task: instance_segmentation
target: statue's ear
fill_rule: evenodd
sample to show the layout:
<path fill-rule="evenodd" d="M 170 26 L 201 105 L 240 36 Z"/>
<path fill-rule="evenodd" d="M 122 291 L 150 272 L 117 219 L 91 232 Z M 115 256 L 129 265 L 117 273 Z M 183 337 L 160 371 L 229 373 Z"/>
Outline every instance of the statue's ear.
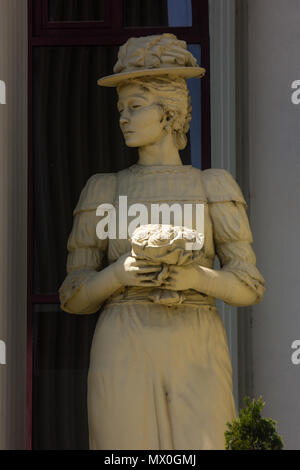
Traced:
<path fill-rule="evenodd" d="M 174 124 L 176 120 L 176 113 L 173 111 L 166 111 L 165 116 L 165 122 L 166 122 L 165 126 L 165 130 L 170 131 L 168 130 L 173 130 Z"/>

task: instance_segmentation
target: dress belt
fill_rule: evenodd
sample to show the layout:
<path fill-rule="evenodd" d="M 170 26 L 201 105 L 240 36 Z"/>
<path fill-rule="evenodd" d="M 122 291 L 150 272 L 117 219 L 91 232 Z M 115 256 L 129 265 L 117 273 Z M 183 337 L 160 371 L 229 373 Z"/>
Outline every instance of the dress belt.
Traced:
<path fill-rule="evenodd" d="M 155 301 L 151 300 L 151 293 L 154 289 L 151 287 L 133 287 L 129 286 L 118 290 L 106 301 L 106 305 L 110 304 L 121 303 L 147 303 L 152 304 L 154 303 L 163 304 L 167 306 L 190 305 L 194 305 L 198 306 L 203 305 L 215 306 L 215 298 L 206 295 L 201 293 L 194 290 L 187 290 L 179 292 L 178 301 L 173 302 Z M 163 291 L 166 289 L 160 289 Z"/>

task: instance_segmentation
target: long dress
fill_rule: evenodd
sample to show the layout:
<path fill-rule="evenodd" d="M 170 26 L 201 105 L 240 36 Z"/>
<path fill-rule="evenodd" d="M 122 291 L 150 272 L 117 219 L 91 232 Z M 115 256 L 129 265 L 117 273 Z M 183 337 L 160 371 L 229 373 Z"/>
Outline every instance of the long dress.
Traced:
<path fill-rule="evenodd" d="M 227 422 L 235 418 L 235 407 L 232 389 L 232 370 L 225 329 L 215 305 L 215 299 L 194 290 L 183 291 L 184 299 L 179 305 L 168 306 L 154 303 L 148 297 L 149 287 L 125 287 L 115 292 L 104 304 L 95 329 L 91 351 L 88 381 L 88 412 L 90 449 L 135 449 L 158 450 L 181 449 L 185 450 L 224 449 L 224 434 Z M 88 278 L 101 269 L 105 253 L 110 264 L 130 250 L 130 241 L 126 239 L 100 240 L 96 234 L 96 225 L 100 218 L 96 216 L 96 208 L 102 203 L 112 203 L 118 209 L 119 195 L 128 195 L 128 204 L 141 203 L 148 205 L 155 203 L 203 203 L 205 207 L 205 240 L 201 265 L 213 269 L 215 254 L 219 259 L 222 270 L 233 273 L 257 295 L 256 304 L 260 301 L 264 292 L 264 280 L 257 268 L 255 255 L 251 246 L 253 241 L 246 212 L 246 204 L 240 188 L 230 174 L 224 170 L 199 170 L 190 166 L 145 166 L 137 164 L 117 173 L 98 174 L 91 177 L 82 192 L 77 206 L 74 211 L 74 224 L 68 243 L 67 277 L 60 289 L 61 307 L 71 313 L 68 303 Z M 92 305 L 82 314 L 95 313 L 100 305 Z"/>

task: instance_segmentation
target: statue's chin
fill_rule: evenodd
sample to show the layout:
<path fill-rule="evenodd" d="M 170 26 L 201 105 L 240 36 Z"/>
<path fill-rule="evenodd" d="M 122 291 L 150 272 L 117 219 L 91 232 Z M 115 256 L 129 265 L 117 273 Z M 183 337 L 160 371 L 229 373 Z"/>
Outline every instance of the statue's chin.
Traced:
<path fill-rule="evenodd" d="M 126 135 L 128 136 L 124 136 L 125 141 L 126 145 L 126 146 L 131 147 L 138 147 L 139 145 L 131 135 Z"/>
<path fill-rule="evenodd" d="M 140 146 L 139 145 L 133 142 L 128 142 L 130 141 L 125 140 L 126 146 L 131 148 L 135 148 Z"/>
<path fill-rule="evenodd" d="M 135 148 L 139 148 L 146 147 L 152 145 L 156 143 L 157 142 L 153 140 L 149 141 L 148 140 L 136 139 L 132 137 L 125 137 L 125 143 L 127 147 Z"/>

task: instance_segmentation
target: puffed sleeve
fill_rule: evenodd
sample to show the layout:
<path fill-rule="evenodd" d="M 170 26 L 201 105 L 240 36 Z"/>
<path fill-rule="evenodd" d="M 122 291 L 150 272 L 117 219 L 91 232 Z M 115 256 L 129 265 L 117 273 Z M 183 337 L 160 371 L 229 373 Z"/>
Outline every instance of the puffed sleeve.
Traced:
<path fill-rule="evenodd" d="M 203 172 L 203 181 L 209 206 L 209 210 L 212 222 L 215 248 L 223 271 L 231 272 L 250 288 L 256 295 L 255 305 L 262 300 L 265 290 L 264 283 L 264 279 L 256 266 L 256 257 L 252 247 L 253 239 L 246 211 L 247 206 L 244 198 L 239 186 L 229 172 L 225 170 L 210 169 Z"/>
<path fill-rule="evenodd" d="M 97 237 L 96 228 L 99 219 L 96 215 L 96 209 L 102 203 L 113 203 L 115 195 L 116 179 L 116 175 L 112 173 L 107 174 L 96 174 L 89 179 L 81 193 L 78 203 L 73 212 L 74 217 L 73 222 L 73 227 L 68 240 L 67 247 L 68 252 L 67 263 L 67 275 L 59 290 L 61 308 L 68 313 L 73 313 L 68 306 L 69 302 L 78 292 L 90 277 L 94 276 L 97 271 L 101 270 L 102 263 L 108 246 L 108 240 L 101 240 Z M 87 314 L 94 313 L 99 309 L 99 305 L 95 305 L 80 313 Z"/>

